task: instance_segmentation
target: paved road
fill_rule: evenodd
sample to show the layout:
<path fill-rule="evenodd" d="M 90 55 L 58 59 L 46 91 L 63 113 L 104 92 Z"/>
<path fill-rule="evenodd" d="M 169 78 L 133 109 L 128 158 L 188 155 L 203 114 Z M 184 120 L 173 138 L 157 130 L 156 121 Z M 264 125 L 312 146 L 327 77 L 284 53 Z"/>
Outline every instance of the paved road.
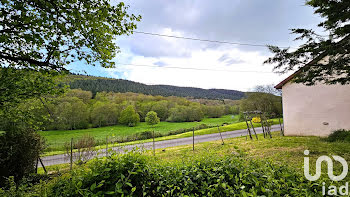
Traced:
<path fill-rule="evenodd" d="M 182 138 L 169 140 L 159 141 L 155 142 L 155 148 L 157 149 L 177 146 L 184 145 L 192 144 L 193 140 L 193 137 Z M 52 156 L 43 157 L 42 160 L 45 166 L 55 165 L 58 164 L 69 163 L 69 159 L 64 155 L 54 155 Z M 146 149 L 152 149 L 154 143 L 150 142 L 146 142 L 148 143 L 129 145 L 120 147 L 112 147 L 113 151 L 122 152 L 126 150 L 131 150 L 136 147 L 142 147 Z M 212 141 L 221 140 L 219 132 L 218 133 L 210 134 L 195 136 L 195 143 L 205 142 Z M 245 129 L 243 130 L 228 131 L 221 133 L 223 139 L 244 136 L 247 134 L 247 130 Z M 100 150 L 93 156 L 105 156 L 106 154 L 105 148 Z M 271 129 L 273 131 L 279 131 L 281 126 L 277 125 L 273 125 Z M 262 133 L 262 128 L 255 128 L 256 133 Z"/>

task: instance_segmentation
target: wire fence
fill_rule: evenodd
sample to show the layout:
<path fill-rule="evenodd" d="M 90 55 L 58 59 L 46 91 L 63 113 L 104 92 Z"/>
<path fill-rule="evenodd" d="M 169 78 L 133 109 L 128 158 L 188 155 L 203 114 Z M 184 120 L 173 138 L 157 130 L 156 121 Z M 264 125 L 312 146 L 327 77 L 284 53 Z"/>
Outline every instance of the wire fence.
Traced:
<path fill-rule="evenodd" d="M 156 138 L 161 137 L 179 134 L 187 132 L 192 132 L 203 129 L 209 128 L 220 127 L 216 124 L 206 125 L 207 124 L 202 124 L 195 127 L 181 129 L 170 131 L 166 134 L 155 131 L 147 131 L 141 132 L 128 136 L 119 136 L 107 135 L 104 137 L 96 139 L 92 136 L 88 134 L 82 136 L 64 140 L 46 142 L 46 147 L 42 156 L 37 160 L 37 168 L 43 170 L 44 172 L 57 171 L 57 169 L 48 166 L 64 166 L 65 168 L 69 168 L 75 164 L 81 164 L 95 157 L 104 156 L 108 156 L 108 154 L 117 153 L 122 153 L 137 148 L 142 150 L 149 149 L 165 148 L 164 144 L 158 142 L 156 147 L 156 142 L 151 140 Z M 184 145 L 180 142 L 174 142 L 178 145 Z"/>
<path fill-rule="evenodd" d="M 155 156 L 155 149 L 163 149 L 167 147 L 186 145 L 192 145 L 193 152 L 195 149 L 195 144 L 200 142 L 209 141 L 220 140 L 224 146 L 224 139 L 227 138 L 243 136 L 247 136 L 247 131 L 231 132 L 222 132 L 221 125 L 198 125 L 200 126 L 184 129 L 182 131 L 170 132 L 165 135 L 158 132 L 147 131 L 138 133 L 137 135 L 124 137 L 119 137 L 108 135 L 101 139 L 102 138 L 96 140 L 93 136 L 86 135 L 79 138 L 72 138 L 66 141 L 54 142 L 47 145 L 46 152 L 38 159 L 37 168 L 40 172 L 47 173 L 56 173 L 63 170 L 71 170 L 74 165 L 80 165 L 85 163 L 93 158 L 108 156 L 112 154 L 121 154 L 127 151 L 136 150 L 141 151 L 153 149 L 153 153 Z M 162 141 L 154 140 L 158 137 L 178 134 L 191 131 L 192 135 L 189 137 Z M 209 135 L 195 135 L 195 131 L 204 128 L 217 128 L 217 132 Z M 282 125 L 276 125 L 275 130 L 282 130 Z M 140 141 L 134 142 L 137 140 L 142 140 Z"/>

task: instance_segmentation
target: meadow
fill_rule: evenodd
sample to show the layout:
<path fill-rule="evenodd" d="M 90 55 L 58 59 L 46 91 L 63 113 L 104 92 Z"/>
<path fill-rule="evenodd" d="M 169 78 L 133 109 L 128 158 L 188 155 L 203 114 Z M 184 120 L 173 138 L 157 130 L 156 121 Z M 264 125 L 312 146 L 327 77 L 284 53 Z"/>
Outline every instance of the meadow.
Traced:
<path fill-rule="evenodd" d="M 46 150 L 62 150 L 65 143 L 70 142 L 71 139 L 79 139 L 85 135 L 89 135 L 93 137 L 98 141 L 106 141 L 106 137 L 113 138 L 123 138 L 139 133 L 147 131 L 154 131 L 163 135 L 165 135 L 172 131 L 176 131 L 182 129 L 187 129 L 198 126 L 204 124 L 211 126 L 236 123 L 239 119 L 238 115 L 225 115 L 219 118 L 205 118 L 199 122 L 161 122 L 157 125 L 153 126 L 148 125 L 144 122 L 140 122 L 134 127 L 130 127 L 123 125 L 119 125 L 104 127 L 86 129 L 74 130 L 61 130 L 43 131 L 39 131 L 39 134 L 46 139 L 46 143 L 50 148 Z"/>

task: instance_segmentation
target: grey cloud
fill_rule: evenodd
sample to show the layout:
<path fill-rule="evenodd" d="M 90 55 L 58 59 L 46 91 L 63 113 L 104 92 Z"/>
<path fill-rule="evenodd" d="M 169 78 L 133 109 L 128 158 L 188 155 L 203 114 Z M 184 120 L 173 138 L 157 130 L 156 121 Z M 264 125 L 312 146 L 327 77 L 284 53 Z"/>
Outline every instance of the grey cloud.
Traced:
<path fill-rule="evenodd" d="M 227 66 L 228 65 L 237 64 L 244 63 L 244 61 L 237 59 L 230 59 L 230 60 L 225 62 Z"/>
<path fill-rule="evenodd" d="M 222 55 L 218 60 L 219 61 L 225 63 L 225 65 L 226 65 L 230 66 L 229 65 L 242 63 L 245 61 L 238 59 L 240 58 L 234 58 L 230 57 L 230 55 L 226 53 Z"/>
<path fill-rule="evenodd" d="M 160 66 L 161 67 L 168 65 L 167 64 L 167 63 L 160 61 L 159 61 L 153 64 Z"/>
<path fill-rule="evenodd" d="M 218 59 L 218 61 L 223 62 L 229 59 L 230 59 L 229 53 L 228 55 L 227 53 L 223 55 Z"/>
<path fill-rule="evenodd" d="M 142 15 L 142 20 L 138 25 L 138 30 L 143 31 L 159 33 L 159 28 L 170 28 L 176 31 L 180 31 L 185 32 L 185 36 L 189 36 L 207 39 L 258 44 L 273 44 L 285 46 L 289 46 L 294 38 L 290 33 L 288 29 L 298 27 L 305 27 L 316 26 L 320 19 L 317 15 L 313 15 L 313 11 L 311 8 L 304 6 L 304 0 L 285 0 L 281 1 L 271 0 L 244 1 L 236 0 L 228 0 L 214 1 L 210 0 L 192 1 L 183 0 L 179 1 L 148 0 L 146 1 L 126 1 L 130 6 L 130 11 L 134 13 Z M 154 36 L 144 36 L 140 39 L 141 35 L 132 35 L 127 40 L 127 45 L 131 47 L 133 52 L 139 55 L 150 56 L 185 56 L 193 50 L 209 48 L 216 48 L 222 45 L 177 39 L 178 44 L 171 46 L 166 42 Z M 243 50 L 250 50 L 267 52 L 265 48 L 241 46 L 236 46 Z"/>

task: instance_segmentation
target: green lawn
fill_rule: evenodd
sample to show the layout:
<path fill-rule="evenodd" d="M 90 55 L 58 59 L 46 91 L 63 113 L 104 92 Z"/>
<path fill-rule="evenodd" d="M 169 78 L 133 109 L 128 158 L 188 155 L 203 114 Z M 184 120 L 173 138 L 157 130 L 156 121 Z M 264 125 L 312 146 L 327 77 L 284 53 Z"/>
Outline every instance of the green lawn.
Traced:
<path fill-rule="evenodd" d="M 238 122 L 223 126 L 220 127 L 220 131 L 222 132 L 239 130 L 248 128 L 247 127 L 245 122 Z M 193 135 L 192 131 L 188 132 L 187 132 L 179 134 L 160 137 L 155 138 L 155 141 L 161 141 L 175 139 L 181 138 L 190 137 Z M 153 139 L 148 139 L 144 140 L 138 140 L 129 142 L 121 143 L 109 143 L 108 147 L 118 146 L 122 146 L 135 144 L 139 144 L 153 141 Z M 201 135 L 210 134 L 219 132 L 217 127 L 213 127 L 215 128 L 212 128 L 196 130 L 195 133 L 196 136 Z M 46 152 L 43 156 L 55 155 L 60 154 L 64 154 L 63 148 L 62 145 L 57 147 Z M 105 144 L 97 146 L 96 145 L 96 149 L 103 149 L 107 148 Z M 279 120 L 277 119 L 271 119 L 274 125 L 275 124 L 279 124 Z M 258 123 L 254 123 L 254 127 L 259 127 L 262 126 Z M 213 121 L 213 119 L 209 119 L 206 121 Z M 223 120 L 226 117 L 222 117 Z M 220 119 L 215 119 L 218 120 Z"/>
<path fill-rule="evenodd" d="M 225 145 L 221 145 L 221 141 L 216 141 L 201 143 L 195 145 L 195 152 L 192 151 L 192 145 L 188 145 L 166 148 L 165 151 L 161 149 L 156 150 L 156 156 L 160 161 L 175 162 L 182 162 L 182 160 L 191 160 L 195 157 L 200 157 L 206 154 L 222 156 L 233 154 L 237 151 L 237 148 L 246 153 L 251 158 L 260 160 L 261 159 L 269 160 L 275 164 L 288 166 L 294 168 L 303 177 L 304 156 L 304 150 L 310 150 L 310 172 L 312 175 L 315 173 L 316 161 L 319 157 L 324 155 L 327 156 L 337 155 L 343 157 L 348 163 L 350 160 L 350 142 L 328 142 L 319 137 L 303 137 L 281 136 L 279 132 L 272 132 L 274 138 L 263 138 L 261 133 L 259 136 L 259 140 L 248 140 L 244 137 L 225 139 Z M 343 169 L 342 165 L 338 162 L 334 162 L 334 174 L 339 175 Z M 327 173 L 327 166 L 324 162 L 322 165 L 322 179 L 329 180 Z M 334 182 L 335 185 L 340 185 L 350 181 L 350 174 L 345 179 L 339 182 Z M 146 154 L 152 155 L 152 151 Z"/>
<path fill-rule="evenodd" d="M 47 150 L 62 150 L 63 145 L 67 142 L 70 142 L 71 138 L 76 139 L 81 138 L 83 135 L 88 134 L 92 136 L 97 140 L 105 141 L 107 137 L 112 138 L 126 137 L 138 133 L 146 131 L 151 131 L 152 127 L 144 122 L 140 122 L 136 127 L 130 127 L 122 125 L 118 125 L 106 127 L 96 128 L 77 130 L 63 130 L 43 131 L 39 131 L 40 135 L 44 137 L 47 141 L 46 142 L 51 148 Z M 239 117 L 237 115 L 232 118 L 232 115 L 227 115 L 220 118 L 206 118 L 199 122 L 184 122 L 180 123 L 162 122 L 155 126 L 154 130 L 164 135 L 171 131 L 175 131 L 181 129 L 191 128 L 202 124 L 215 125 L 225 123 L 234 123 L 238 121 Z"/>

